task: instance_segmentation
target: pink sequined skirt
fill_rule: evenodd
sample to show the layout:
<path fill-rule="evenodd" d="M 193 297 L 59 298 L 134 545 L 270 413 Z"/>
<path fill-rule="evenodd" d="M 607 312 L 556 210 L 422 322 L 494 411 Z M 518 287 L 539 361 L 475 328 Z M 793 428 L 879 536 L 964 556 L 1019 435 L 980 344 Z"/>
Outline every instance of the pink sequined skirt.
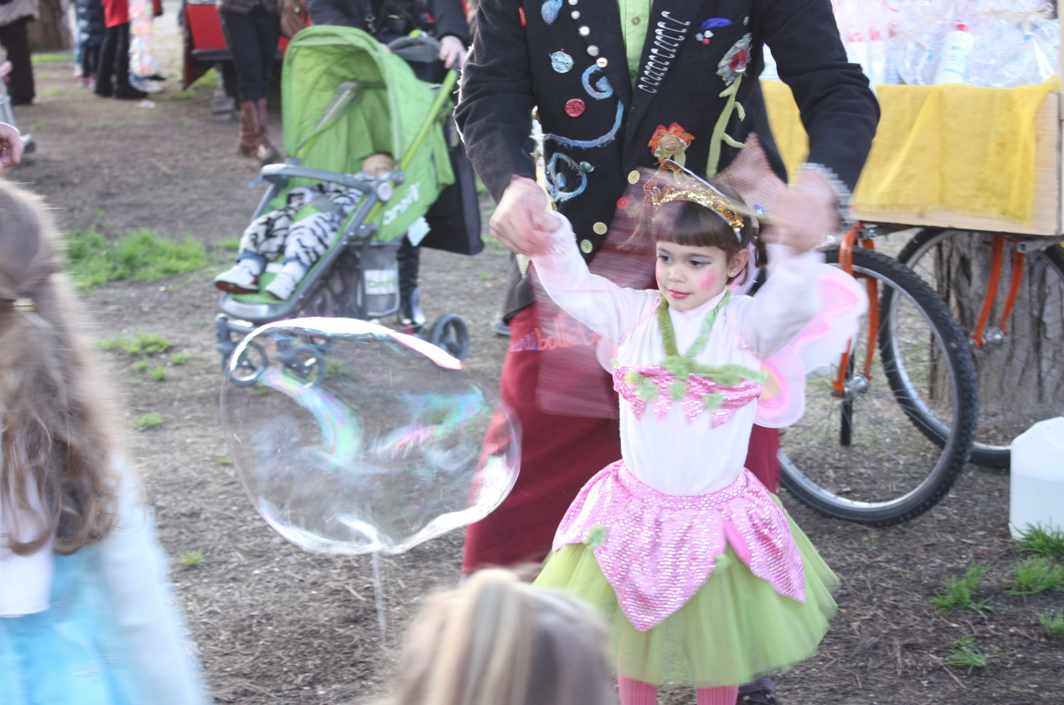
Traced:
<path fill-rule="evenodd" d="M 767 581 L 779 595 L 804 603 L 805 587 L 801 555 L 794 544 L 784 510 L 775 503 L 770 492 L 746 469 L 729 486 L 708 495 L 678 496 L 658 492 L 637 479 L 620 460 L 599 472 L 587 483 L 568 510 L 556 534 L 552 550 L 557 551 L 566 545 L 582 543 L 591 548 L 626 617 L 638 630 L 649 630 L 678 610 L 696 593 L 713 572 L 717 558 L 729 544 L 757 578 Z"/>
<path fill-rule="evenodd" d="M 764 674 L 783 669 L 811 655 L 826 632 L 836 607 L 831 595 L 838 581 L 803 533 L 759 482 L 744 472 L 731 486 L 711 495 L 688 497 L 665 496 L 640 483 L 619 463 L 608 467 L 591 480 L 571 507 L 557 536 L 555 547 L 535 585 L 569 592 L 597 608 L 610 626 L 612 651 L 620 675 L 649 683 L 707 687 L 748 683 Z"/>

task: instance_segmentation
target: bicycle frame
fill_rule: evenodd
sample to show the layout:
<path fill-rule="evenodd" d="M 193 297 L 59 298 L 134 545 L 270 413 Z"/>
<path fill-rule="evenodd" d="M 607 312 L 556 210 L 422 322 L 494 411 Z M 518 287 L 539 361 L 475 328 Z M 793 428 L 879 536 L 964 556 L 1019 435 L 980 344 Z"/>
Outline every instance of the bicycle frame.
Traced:
<path fill-rule="evenodd" d="M 878 282 L 872 278 L 867 278 L 866 284 L 869 306 L 869 332 L 865 360 L 861 373 L 865 379 L 872 379 L 871 370 L 874 359 L 876 336 L 873 332 L 878 330 L 880 317 L 878 291 Z M 869 237 L 860 238 L 860 234 L 865 230 L 865 226 L 858 222 L 846 233 L 840 246 L 839 261 L 841 269 L 853 277 L 853 248 L 859 241 L 862 247 L 874 251 L 874 241 Z M 847 373 L 849 373 L 852 341 L 841 357 L 838 375 L 833 383 L 833 397 L 842 398 L 846 395 Z"/>

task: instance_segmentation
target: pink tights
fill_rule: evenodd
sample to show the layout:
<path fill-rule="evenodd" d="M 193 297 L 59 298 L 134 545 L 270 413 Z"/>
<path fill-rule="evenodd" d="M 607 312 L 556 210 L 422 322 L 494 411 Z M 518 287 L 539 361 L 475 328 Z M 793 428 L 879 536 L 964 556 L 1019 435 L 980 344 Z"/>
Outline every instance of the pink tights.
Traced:
<path fill-rule="evenodd" d="M 648 683 L 619 676 L 620 695 L 621 705 L 655 705 L 658 686 Z M 734 705 L 737 698 L 738 686 L 723 686 L 711 688 L 700 688 L 696 689 L 697 705 Z"/>

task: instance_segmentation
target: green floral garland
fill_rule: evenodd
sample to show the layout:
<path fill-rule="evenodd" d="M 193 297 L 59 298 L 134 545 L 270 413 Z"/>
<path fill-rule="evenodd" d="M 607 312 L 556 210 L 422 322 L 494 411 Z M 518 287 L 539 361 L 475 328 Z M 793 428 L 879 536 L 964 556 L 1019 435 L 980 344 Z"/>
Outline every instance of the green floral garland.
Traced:
<path fill-rule="evenodd" d="M 681 401 L 686 393 L 686 382 L 692 374 L 711 379 L 724 386 L 737 386 L 744 378 L 761 384 L 768 378 L 764 370 L 755 370 L 732 362 L 721 366 L 707 366 L 693 360 L 706 346 L 710 333 L 719 313 L 731 299 L 733 293 L 727 289 L 723 298 L 704 320 L 700 334 L 683 355 L 679 354 L 667 301 L 663 296 L 657 311 L 657 318 L 666 356 L 659 364 L 676 378 L 668 387 L 669 397 L 674 401 Z M 648 403 L 656 399 L 661 389 L 644 375 L 636 370 L 630 370 L 623 378 L 624 383 L 636 388 L 636 397 Z M 720 391 L 704 396 L 703 403 L 708 411 L 713 411 L 724 401 L 723 395 Z M 614 368 L 621 366 L 615 358 L 612 362 Z"/>

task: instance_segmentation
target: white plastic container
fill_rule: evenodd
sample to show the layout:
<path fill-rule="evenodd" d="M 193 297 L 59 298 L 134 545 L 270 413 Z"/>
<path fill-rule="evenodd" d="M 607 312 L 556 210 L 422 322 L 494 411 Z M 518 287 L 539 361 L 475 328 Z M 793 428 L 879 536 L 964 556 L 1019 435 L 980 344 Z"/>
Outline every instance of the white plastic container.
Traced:
<path fill-rule="evenodd" d="M 965 24 L 959 22 L 953 31 L 946 35 L 942 48 L 940 61 L 933 81 L 934 85 L 952 83 L 967 84 L 969 79 L 970 54 L 975 39 Z"/>
<path fill-rule="evenodd" d="M 1015 439 L 1011 446 L 1010 515 L 1010 529 L 1014 539 L 1018 539 L 1028 527 L 1040 524 L 1064 529 L 1064 416 L 1039 422 Z"/>

